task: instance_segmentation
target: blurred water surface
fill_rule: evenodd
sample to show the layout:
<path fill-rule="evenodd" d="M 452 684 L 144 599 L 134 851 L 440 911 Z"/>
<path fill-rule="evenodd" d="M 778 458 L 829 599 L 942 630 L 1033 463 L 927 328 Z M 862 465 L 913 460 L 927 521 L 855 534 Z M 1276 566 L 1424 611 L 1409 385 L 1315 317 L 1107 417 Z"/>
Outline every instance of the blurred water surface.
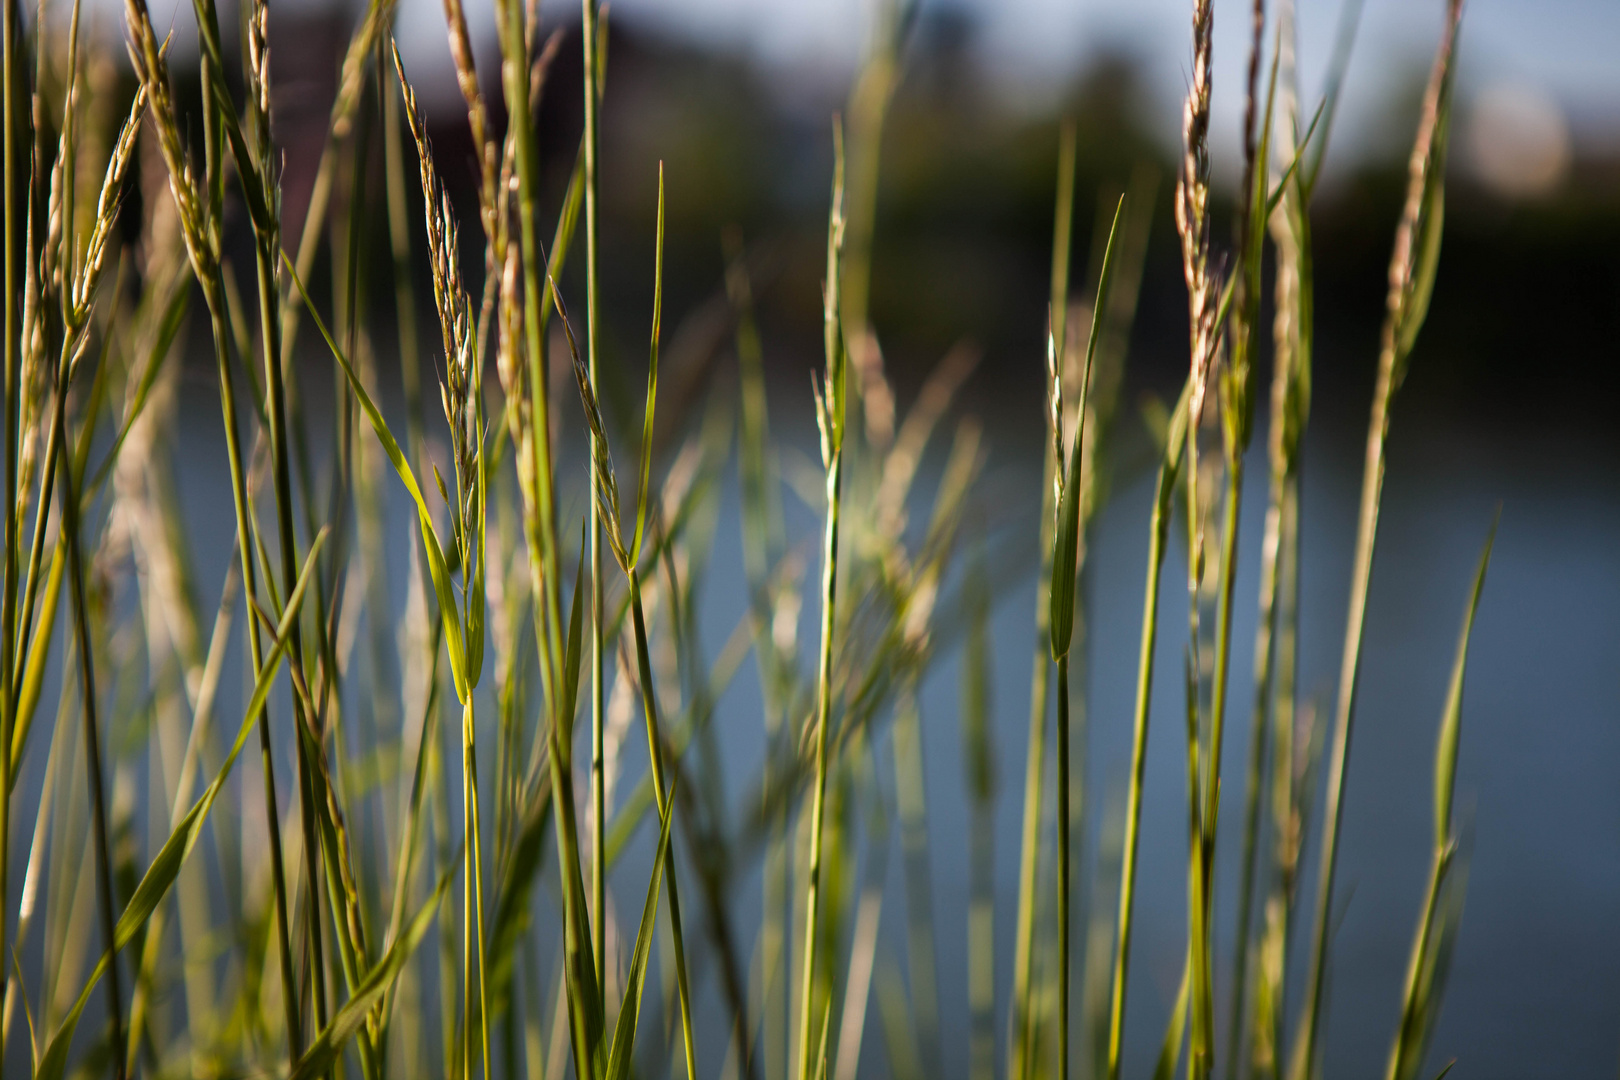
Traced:
<path fill-rule="evenodd" d="M 1380 1074 L 1386 1062 L 1431 849 L 1433 743 L 1476 556 L 1499 503 L 1502 521 L 1474 635 L 1463 713 L 1457 804 L 1471 856 L 1467 903 L 1431 1070 L 1456 1057 L 1459 1077 L 1611 1076 L 1620 1044 L 1620 800 L 1620 678 L 1620 470 L 1612 440 L 1548 431 L 1493 432 L 1403 421 L 1397 406 L 1348 782 L 1325 1065 L 1328 1077 Z M 1172 547 L 1164 575 L 1157 687 L 1149 754 L 1125 1075 L 1149 1071 L 1180 975 L 1185 939 L 1186 793 L 1179 658 L 1185 643 L 1186 607 L 1181 551 Z M 998 1038 L 1004 1038 L 1013 938 L 1033 622 L 1039 426 L 992 424 L 992 459 L 980 491 L 1017 508 L 997 555 L 1007 557 L 992 616 L 997 773 L 995 877 Z M 1093 895 L 1101 822 L 1117 830 L 1126 786 L 1151 477 L 1123 476 L 1096 526 L 1089 562 L 1088 684 L 1082 899 Z M 958 712 L 961 677 L 956 651 L 941 654 L 921 693 L 945 1073 L 967 1075 L 967 806 Z M 1361 435 L 1346 429 L 1312 432 L 1305 464 L 1300 685 L 1303 694 L 1329 704 L 1335 691 L 1360 481 Z M 1216 906 L 1225 935 L 1217 998 L 1226 998 L 1252 687 L 1252 648 L 1264 499 L 1264 451 L 1254 452 L 1243 519 Z M 210 385 L 188 379 L 178 462 L 203 582 L 219 581 L 232 549 L 223 448 Z M 746 609 L 734 470 L 727 479 L 699 612 L 702 644 L 711 660 Z M 730 803 L 743 821 L 763 754 L 758 685 L 750 659 L 721 701 L 715 721 Z M 895 836 L 879 945 L 905 967 L 904 880 Z M 413 537 L 407 499 L 389 478 L 390 560 L 397 612 Z M 739 869 L 732 924 L 746 961 L 760 918 L 758 864 Z M 713 1035 L 699 1061 L 718 1071 L 723 1059 L 721 1000 L 711 966 L 701 976 L 701 1021 Z M 622 912 L 640 897 L 652 841 L 647 829 L 612 879 Z M 1317 854 L 1313 827 L 1295 956 L 1307 952 Z M 863 1044 L 862 1075 L 889 1072 L 875 1010 Z M 537 923 L 549 954 L 560 926 L 551 890 L 541 890 Z M 814 534 L 816 519 L 787 493 L 789 542 Z M 808 677 L 818 614 L 807 601 L 799 640 Z M 887 717 L 877 741 L 878 772 L 893 791 Z M 639 733 L 626 742 L 626 776 L 642 769 Z M 792 393 L 773 398 L 773 422 L 791 425 Z M 576 492 L 564 513 L 584 510 Z"/>

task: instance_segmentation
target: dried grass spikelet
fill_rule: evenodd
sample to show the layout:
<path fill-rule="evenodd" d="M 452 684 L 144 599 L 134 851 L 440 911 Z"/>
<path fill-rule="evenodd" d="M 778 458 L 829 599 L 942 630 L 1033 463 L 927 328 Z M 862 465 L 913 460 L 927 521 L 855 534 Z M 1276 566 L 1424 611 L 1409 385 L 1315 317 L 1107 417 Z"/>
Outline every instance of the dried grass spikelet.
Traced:
<path fill-rule="evenodd" d="M 109 159 L 103 184 L 97 202 L 95 219 L 82 262 L 74 276 L 69 301 L 65 310 L 70 331 L 78 333 L 87 321 L 97 286 L 104 268 L 110 240 L 117 224 L 124 176 L 134 151 L 139 125 L 147 103 L 147 90 L 143 84 L 137 91 L 128 116 L 120 130 Z"/>
<path fill-rule="evenodd" d="M 479 438 L 475 400 L 475 346 L 470 302 L 462 280 L 457 254 L 458 232 L 453 209 L 436 171 L 422 113 L 395 44 L 392 55 L 405 103 L 410 129 L 417 148 L 435 300 L 445 358 L 445 373 L 440 385 L 441 401 L 450 430 L 456 483 L 456 526 L 459 537 L 466 537 L 475 511 L 475 453 Z"/>
<path fill-rule="evenodd" d="M 548 273 L 547 280 L 570 351 L 575 379 L 586 415 L 593 448 L 592 460 L 595 471 L 597 497 L 606 536 L 613 553 L 620 566 L 628 571 L 632 564 L 621 530 L 619 493 L 604 421 L 590 379 L 589 367 L 578 345 L 564 302 L 553 278 Z"/>
<path fill-rule="evenodd" d="M 536 436 L 532 402 L 529 395 L 524 347 L 524 310 L 522 300 L 521 253 L 519 245 L 509 243 L 501 272 L 496 310 L 496 367 L 505 402 L 504 417 L 515 452 L 515 461 L 520 488 L 526 500 L 532 499 L 535 490 L 536 448 L 533 441 Z"/>
<path fill-rule="evenodd" d="M 59 140 L 56 160 L 51 169 L 47 201 L 45 238 L 39 254 L 41 283 L 47 295 L 61 297 L 65 295 L 65 287 L 63 261 L 64 237 L 69 232 L 65 219 L 66 188 L 70 181 L 67 174 L 71 152 L 72 123 L 65 120 Z M 65 96 L 64 117 L 70 117 L 75 113 L 76 81 L 71 78 Z"/>
<path fill-rule="evenodd" d="M 1439 246 L 1439 228 L 1443 220 L 1443 183 L 1451 92 L 1454 75 L 1453 55 L 1461 16 L 1462 0 L 1448 0 L 1445 31 L 1425 89 L 1419 127 L 1408 163 L 1408 187 L 1389 268 L 1386 314 L 1381 343 L 1380 382 L 1387 381 L 1390 394 L 1403 382 L 1408 358 L 1426 314 Z"/>
<path fill-rule="evenodd" d="M 1056 528 L 1062 500 L 1064 481 L 1064 389 L 1063 373 L 1060 369 L 1056 342 L 1049 312 L 1049 324 L 1046 355 L 1047 362 L 1048 418 L 1049 434 L 1052 440 L 1054 457 L 1057 466 L 1053 471 L 1053 521 Z"/>
<path fill-rule="evenodd" d="M 1269 460 L 1290 468 L 1296 459 L 1309 411 L 1310 395 L 1310 341 L 1303 338 L 1302 303 L 1310 303 L 1310 297 L 1302 295 L 1301 261 L 1306 240 L 1302 191 L 1297 177 L 1286 181 L 1268 225 L 1277 254 L 1274 263 L 1273 379 L 1270 406 L 1273 419 L 1268 436 Z M 1298 105 L 1293 3 L 1289 0 L 1279 10 L 1277 105 L 1278 124 L 1273 138 L 1278 172 L 1282 172 L 1297 153 Z"/>
<path fill-rule="evenodd" d="M 42 315 L 42 285 L 38 260 L 26 260 L 25 283 L 20 356 L 18 419 L 18 476 L 31 477 L 37 464 L 40 423 L 48 392 L 45 333 Z M 17 484 L 16 501 L 16 519 L 26 521 L 36 490 L 36 484 L 25 482 Z M 30 214 L 27 229 L 27 248 L 33 250 L 35 224 Z"/>
<path fill-rule="evenodd" d="M 255 140 L 254 151 L 266 196 L 279 202 L 280 185 L 272 181 L 275 157 L 271 132 L 270 51 L 268 41 L 268 6 L 264 0 L 254 0 L 246 26 L 247 54 L 248 110 Z M 271 214 L 272 222 L 279 223 L 279 212 Z"/>
<path fill-rule="evenodd" d="M 1211 0 L 1195 0 L 1193 23 L 1194 58 L 1192 80 L 1184 106 L 1183 128 L 1184 150 L 1177 186 L 1175 205 L 1176 222 L 1181 241 L 1184 274 L 1188 291 L 1191 355 L 1190 430 L 1196 428 L 1207 390 L 1209 371 L 1214 355 L 1217 288 L 1209 266 L 1209 171 L 1208 134 L 1210 119 L 1212 31 L 1213 14 Z"/>
<path fill-rule="evenodd" d="M 492 243 L 496 243 L 499 220 L 496 206 L 497 144 L 489 130 L 487 110 L 480 87 L 468 28 L 461 0 L 443 0 L 450 50 L 458 87 L 467 105 L 468 120 L 474 146 L 480 165 L 479 203 L 481 219 L 486 238 Z M 504 260 L 504 251 L 494 252 L 496 258 Z"/>
<path fill-rule="evenodd" d="M 529 425 L 530 407 L 525 384 L 525 371 L 521 349 L 523 338 L 523 312 L 521 304 L 520 252 L 517 245 L 509 245 L 501 272 L 497 308 L 498 326 L 496 360 L 497 372 L 506 401 L 506 420 L 513 445 L 521 448 Z M 518 458 L 520 474 L 527 464 L 527 454 L 519 453 Z"/>
<path fill-rule="evenodd" d="M 181 137 L 166 58 L 167 40 L 160 46 L 155 37 L 146 0 L 125 0 L 126 25 L 129 37 L 126 46 L 134 70 L 150 105 L 153 123 L 169 176 L 169 185 L 178 213 L 189 257 L 199 280 L 210 280 L 216 261 L 207 233 L 205 203 Z"/>

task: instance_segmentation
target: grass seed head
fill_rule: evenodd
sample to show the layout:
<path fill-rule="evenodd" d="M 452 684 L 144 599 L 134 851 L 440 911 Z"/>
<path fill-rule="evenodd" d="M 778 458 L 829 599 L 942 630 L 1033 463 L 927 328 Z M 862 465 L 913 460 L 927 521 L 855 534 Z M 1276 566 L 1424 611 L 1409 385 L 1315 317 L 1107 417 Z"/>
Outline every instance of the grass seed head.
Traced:
<path fill-rule="evenodd" d="M 170 189 L 177 208 L 188 253 L 199 278 L 208 279 L 217 260 L 209 236 L 206 203 L 199 190 L 196 176 L 184 147 L 170 84 L 170 76 L 166 58 L 167 42 L 160 46 L 156 40 L 145 0 L 125 0 L 126 25 L 129 37 L 127 51 L 140 84 L 145 88 L 154 126 L 168 171 Z"/>
<path fill-rule="evenodd" d="M 246 26 L 249 111 L 256 135 L 255 154 L 258 160 L 258 169 L 265 181 L 264 187 L 270 198 L 279 202 L 279 184 L 274 182 L 274 150 L 271 137 L 270 49 L 268 43 L 268 6 L 265 0 L 254 0 Z"/>
<path fill-rule="evenodd" d="M 1210 115 L 1211 68 L 1213 11 L 1211 0 L 1195 0 L 1193 19 L 1194 50 L 1192 80 L 1183 109 L 1184 154 L 1180 167 L 1175 206 L 1177 228 L 1181 238 L 1184 274 L 1188 290 L 1191 331 L 1191 388 L 1190 416 L 1197 417 L 1202 410 L 1213 353 L 1216 291 L 1209 266 L 1208 205 L 1210 168 L 1208 146 Z"/>
<path fill-rule="evenodd" d="M 464 527 L 473 517 L 472 495 L 475 485 L 475 451 L 478 440 L 473 394 L 473 367 L 476 353 L 470 303 L 459 270 L 457 223 L 451 202 L 439 179 L 426 130 L 426 122 L 394 44 L 393 57 L 411 132 L 416 145 L 435 300 L 445 359 L 445 373 L 441 383 L 441 400 L 451 433 L 459 503 L 456 514 Z"/>
<path fill-rule="evenodd" d="M 69 325 L 72 330 L 80 329 L 88 318 L 90 308 L 104 265 L 110 239 L 117 224 L 124 177 L 133 154 L 140 122 L 146 106 L 147 92 L 143 84 L 137 91 L 128 116 L 123 124 L 109 160 L 97 205 L 95 220 L 83 261 L 73 282 L 69 312 Z"/>

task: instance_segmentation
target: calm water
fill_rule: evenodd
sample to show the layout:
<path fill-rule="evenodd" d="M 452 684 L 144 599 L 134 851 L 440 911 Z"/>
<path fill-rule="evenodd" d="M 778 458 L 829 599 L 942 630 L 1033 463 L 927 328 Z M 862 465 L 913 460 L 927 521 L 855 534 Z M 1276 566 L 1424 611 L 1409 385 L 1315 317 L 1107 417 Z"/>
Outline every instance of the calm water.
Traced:
<path fill-rule="evenodd" d="M 1329 1077 L 1373 1076 L 1384 1068 L 1429 857 L 1433 744 L 1460 620 L 1479 547 L 1498 501 L 1504 513 L 1475 633 L 1465 696 L 1457 808 L 1473 839 L 1468 898 L 1443 1017 L 1434 1041 L 1433 1068 L 1457 1055 L 1459 1077 L 1613 1076 L 1620 1049 L 1620 788 L 1615 775 L 1620 758 L 1620 478 L 1614 445 L 1552 435 L 1496 435 L 1396 428 L 1368 621 L 1361 696 L 1350 769 L 1340 875 L 1343 922 L 1335 940 L 1326 1064 Z M 1185 936 L 1185 757 L 1179 710 L 1185 600 L 1173 550 L 1161 599 L 1160 675 L 1150 744 L 1126 1073 L 1150 1070 L 1181 969 Z M 1089 821 L 1124 803 L 1151 478 L 1122 481 L 1098 525 L 1092 553 Z M 944 1059 L 949 1075 L 966 1075 L 967 810 L 960 745 L 956 656 L 943 656 L 922 696 Z M 1307 456 L 1300 687 L 1328 699 L 1335 689 L 1360 475 L 1360 437 L 1315 435 Z M 999 762 L 996 837 L 998 1031 L 1004 1031 L 1017 884 L 1018 836 L 1035 598 L 1032 572 L 999 594 L 993 618 L 995 729 Z M 1244 513 L 1217 907 L 1220 924 L 1229 928 L 1235 896 L 1263 494 L 1256 480 Z M 212 389 L 193 383 L 184 393 L 181 472 L 195 535 L 220 538 L 198 550 L 202 581 L 217 583 L 231 554 L 226 476 Z M 712 657 L 744 608 L 734 482 L 725 492 L 702 614 L 703 638 Z M 745 664 L 717 714 L 733 806 L 751 791 L 762 749 L 753 663 Z M 1033 508 L 1038 480 L 1020 432 L 991 433 L 998 494 L 1027 486 Z M 880 945 L 904 965 L 904 885 L 895 847 Z M 391 566 L 400 580 L 410 541 L 404 495 L 390 477 Z M 711 1042 L 700 1060 L 718 1070 L 724 1051 L 713 970 L 702 976 Z M 737 935 L 746 956 L 759 915 L 757 867 L 737 901 Z M 614 876 L 621 914 L 644 890 L 644 856 Z M 875 1009 L 866 1029 L 862 1074 L 887 1074 Z M 1299 952 L 1303 955 L 1313 899 L 1302 896 Z M 554 909 L 548 891 L 538 923 L 549 937 Z M 801 642 L 808 657 L 815 613 L 807 610 Z M 813 524 L 801 508 L 789 528 Z M 635 776 L 637 735 L 626 768 Z"/>

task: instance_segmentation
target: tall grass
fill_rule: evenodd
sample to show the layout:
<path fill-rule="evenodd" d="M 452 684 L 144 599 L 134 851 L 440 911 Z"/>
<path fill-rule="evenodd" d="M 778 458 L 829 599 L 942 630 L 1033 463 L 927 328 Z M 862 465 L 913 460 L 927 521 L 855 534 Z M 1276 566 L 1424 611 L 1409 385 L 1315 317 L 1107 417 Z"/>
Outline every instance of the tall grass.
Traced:
<path fill-rule="evenodd" d="M 77 0 L 66 25 L 4 9 L 6 556 L 0 619 L 0 945 L 11 960 L 0 1000 L 0 1060 L 9 1075 L 543 1076 L 854 1077 L 882 1055 L 895 1076 L 1134 1074 L 1125 1054 L 1163 573 L 1172 552 L 1186 559 L 1187 934 L 1183 982 L 1155 1074 L 1301 1079 L 1319 1076 L 1337 852 L 1392 404 L 1413 354 L 1437 268 L 1459 5 L 1453 1 L 1426 91 L 1392 256 L 1318 856 L 1315 932 L 1301 955 L 1291 932 L 1322 731 L 1298 699 L 1300 511 L 1314 331 L 1310 206 L 1344 76 L 1346 30 L 1320 107 L 1302 124 L 1290 5 L 1253 4 L 1233 243 L 1220 244 L 1209 153 L 1214 34 L 1209 0 L 1192 4 L 1192 63 L 1174 205 L 1189 309 L 1188 377 L 1178 402 L 1149 409 L 1155 471 L 1140 627 L 1088 626 L 1089 537 L 1110 489 L 1110 441 L 1152 214 L 1152 185 L 1140 176 L 1104 203 L 1079 296 L 1070 281 L 1078 141 L 1059 135 L 1045 379 L 1036 619 L 1013 940 L 997 941 L 998 699 L 990 692 L 1010 514 L 979 483 L 988 458 L 980 422 L 952 412 L 979 359 L 969 342 L 949 349 L 909 402 L 889 379 L 870 284 L 882 274 L 881 157 L 917 5 L 885 2 L 849 101 L 850 162 L 836 118 L 822 280 L 822 363 L 813 383 L 821 466 L 797 469 L 772 434 L 767 351 L 752 310 L 763 259 L 732 230 L 723 238 L 737 380 L 665 354 L 664 168 L 639 179 L 656 198 L 649 352 L 639 424 L 610 407 L 640 369 L 617 356 L 603 296 L 600 109 L 607 92 L 606 10 L 582 0 L 582 136 L 555 206 L 534 127 L 560 37 L 543 38 L 534 4 L 497 0 L 500 100 L 489 99 L 461 0 L 445 0 L 447 44 L 470 135 L 481 260 L 468 260 L 423 106 L 392 42 L 394 4 L 372 0 L 352 31 L 296 251 L 287 247 L 267 3 L 243 4 L 241 58 L 225 46 L 214 0 L 194 0 L 196 69 L 176 73 L 144 0 L 126 0 L 123 25 L 135 89 L 126 97 L 83 41 Z M 1436 746 L 1433 854 L 1388 1063 L 1390 1080 L 1420 1076 L 1439 1009 L 1467 874 L 1452 813 L 1468 642 L 1489 559 L 1489 540 L 1470 597 Z M 1261 292 L 1268 240 L 1276 263 L 1266 484 L 1237 911 L 1217 911 L 1216 842 L 1243 556 L 1240 521 L 1263 348 Z M 194 283 L 202 296 L 235 533 L 212 621 L 180 499 L 176 398 Z M 937 725 L 926 677 L 958 656 L 969 833 L 967 926 L 937 922 L 925 743 Z M 1128 727 L 1132 743 L 1115 878 L 1084 846 L 1093 808 L 1084 781 L 1088 723 Z M 710 662 L 696 614 L 734 467 L 747 611 Z M 736 801 L 715 717 L 752 652 L 766 754 Z M 1133 715 L 1085 714 L 1089 641 L 1139 633 Z M 391 612 L 386 500 L 403 488 L 413 517 L 404 617 Z M 883 932 L 891 820 L 904 854 L 904 932 Z M 789 537 L 783 489 L 803 472 L 819 538 Z M 947 942 L 966 943 L 966 1013 L 945 993 Z M 419 338 L 413 272 L 427 265 L 439 334 Z M 438 372 L 443 424 L 423 409 L 423 364 Z M 383 383 L 397 361 L 404 395 L 402 440 Z M 818 628 L 813 662 L 802 662 L 798 625 L 809 607 Z M 331 410 L 302 378 L 330 358 Z M 370 311 L 371 275 L 382 274 L 396 311 Z M 647 742 L 645 766 L 625 740 L 638 708 Z M 967 1060 L 943 1053 L 965 1021 Z M 233 768 L 256 733 L 258 770 Z"/>

